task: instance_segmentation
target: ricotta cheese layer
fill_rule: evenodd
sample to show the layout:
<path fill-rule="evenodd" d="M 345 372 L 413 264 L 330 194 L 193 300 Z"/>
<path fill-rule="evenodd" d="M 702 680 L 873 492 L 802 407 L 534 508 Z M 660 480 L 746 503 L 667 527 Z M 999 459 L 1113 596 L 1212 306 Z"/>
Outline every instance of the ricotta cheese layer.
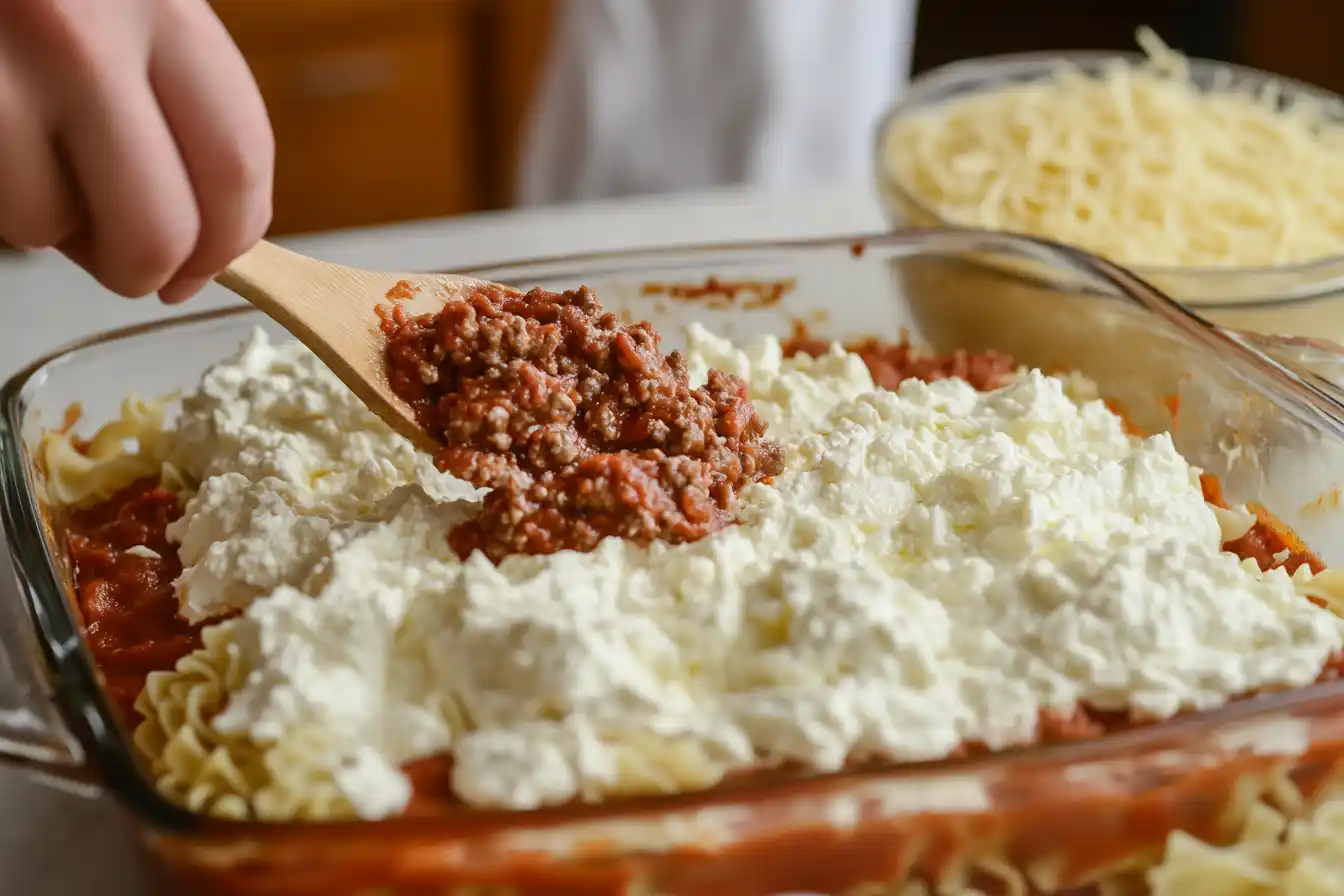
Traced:
<path fill-rule="evenodd" d="M 699 789 L 735 772 L 791 761 L 824 772 L 856 759 L 923 760 L 944 757 L 969 740 L 996 749 L 1034 741 L 1042 714 L 1087 705 L 1148 720 L 1215 706 L 1253 690 L 1308 685 L 1344 642 L 1344 622 L 1305 599 L 1283 571 L 1261 573 L 1220 548 L 1228 515 L 1205 504 L 1197 475 L 1164 435 L 1135 439 L 1100 401 L 1083 399 L 1062 379 L 1027 370 L 1005 388 L 982 394 L 956 379 L 878 391 L 856 355 L 787 358 L 772 338 L 740 349 L 693 327 L 687 352 L 693 379 L 715 367 L 745 378 L 759 412 L 788 454 L 785 474 L 740 493 L 737 524 L 692 544 L 639 546 L 609 538 L 591 552 L 458 561 L 444 535 L 478 508 L 478 490 L 443 474 L 366 410 L 320 362 L 297 344 L 272 345 L 259 330 L 235 356 L 213 367 L 182 408 L 172 460 L 198 487 L 172 531 L 186 567 L 177 585 L 183 616 L 198 621 L 241 610 L 225 622 L 243 674 L 213 726 L 263 746 L 301 735 L 313 768 L 330 775 L 361 817 L 377 818 L 401 811 L 411 792 L 400 766 L 423 756 L 451 753 L 453 790 L 467 805 L 521 809 L 623 793 Z"/>

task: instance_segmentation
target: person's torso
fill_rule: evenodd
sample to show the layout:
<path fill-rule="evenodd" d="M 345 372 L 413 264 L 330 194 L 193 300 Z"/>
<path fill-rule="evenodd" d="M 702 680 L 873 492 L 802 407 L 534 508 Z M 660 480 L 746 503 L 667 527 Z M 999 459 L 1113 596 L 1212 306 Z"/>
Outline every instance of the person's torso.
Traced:
<path fill-rule="evenodd" d="M 531 203 L 667 192 L 731 184 L 784 187 L 864 177 L 871 162 L 872 126 L 907 82 L 916 0 L 565 0 L 559 16 L 523 160 L 520 200 Z"/>

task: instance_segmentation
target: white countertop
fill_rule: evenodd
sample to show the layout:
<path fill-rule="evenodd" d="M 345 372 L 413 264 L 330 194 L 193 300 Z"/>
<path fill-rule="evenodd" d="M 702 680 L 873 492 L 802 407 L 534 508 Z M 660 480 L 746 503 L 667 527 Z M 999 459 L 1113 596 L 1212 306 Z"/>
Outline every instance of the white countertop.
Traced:
<path fill-rule="evenodd" d="M 473 216 L 284 240 L 288 246 L 315 256 L 363 267 L 398 270 L 430 270 L 578 252 L 677 244 L 866 233 L 885 227 L 876 199 L 865 184 L 771 197 L 742 190 Z M 10 771 L 0 773 L 0 893 L 82 896 L 89 894 L 133 896 L 147 892 L 132 838 L 117 806 L 107 799 L 90 800 L 51 791 Z M 129 302 L 102 291 L 88 276 L 52 253 L 0 261 L 0 302 L 6 310 L 0 323 L 0 377 L 68 341 L 99 331 L 232 302 L 230 295 L 214 285 L 182 309 L 167 309 L 152 298 Z M 17 602 L 5 548 L 0 564 L 0 608 L 12 619 Z"/>

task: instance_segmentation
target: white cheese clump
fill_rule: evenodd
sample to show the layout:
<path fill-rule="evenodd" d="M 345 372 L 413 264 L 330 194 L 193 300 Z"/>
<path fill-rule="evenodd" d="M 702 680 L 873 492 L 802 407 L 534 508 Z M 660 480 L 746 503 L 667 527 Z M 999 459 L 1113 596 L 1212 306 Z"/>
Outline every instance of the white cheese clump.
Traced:
<path fill-rule="evenodd" d="M 273 345 L 263 331 L 257 328 L 232 357 L 209 368 L 196 392 L 186 397 L 173 434 L 173 463 L 201 483 L 181 519 L 168 528 L 168 538 L 178 542 L 184 573 L 177 583 L 181 616 L 194 623 L 249 604 L 252 599 L 299 580 L 325 556 L 322 547 L 345 524 L 368 516 L 397 488 L 414 482 L 440 503 L 476 497 L 476 489 L 436 470 L 431 459 L 379 420 L 313 354 L 297 342 Z"/>
<path fill-rule="evenodd" d="M 173 533 L 182 541 L 184 613 L 198 617 L 238 606 L 233 646 L 247 675 L 213 725 L 265 745 L 302 733 L 310 762 L 330 774 L 361 816 L 374 819 L 400 811 L 410 794 L 401 764 L 450 750 L 455 793 L 471 805 L 521 809 L 636 789 L 702 788 L 730 771 L 786 761 L 830 771 L 856 757 L 919 760 L 943 757 L 969 739 L 999 748 L 1035 739 L 1041 712 L 1088 704 L 1150 720 L 1216 705 L 1250 690 L 1306 685 L 1344 644 L 1344 622 L 1304 599 L 1284 572 L 1259 574 L 1223 551 L 1219 517 L 1203 500 L 1197 476 L 1165 435 L 1136 440 L 1099 401 L 1074 401 L 1060 379 L 1029 371 L 995 392 L 978 393 L 963 381 L 908 382 L 897 392 L 876 391 L 860 359 L 838 351 L 818 359 L 787 358 L 769 338 L 741 351 L 694 327 L 687 352 L 693 377 L 714 366 L 745 377 L 759 412 L 787 450 L 786 473 L 739 495 L 739 524 L 692 544 L 642 547 L 610 538 L 592 552 L 460 562 L 446 545 L 446 530 L 475 511 L 477 492 L 438 473 L 377 421 L 305 351 L 254 337 L 237 357 L 213 369 L 179 425 L 184 469 L 203 483 Z"/>

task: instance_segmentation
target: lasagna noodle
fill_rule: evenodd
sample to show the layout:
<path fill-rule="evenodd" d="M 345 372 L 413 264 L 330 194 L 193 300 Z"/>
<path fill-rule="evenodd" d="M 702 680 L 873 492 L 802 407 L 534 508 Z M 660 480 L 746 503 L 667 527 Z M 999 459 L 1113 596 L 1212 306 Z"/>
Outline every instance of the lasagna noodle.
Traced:
<path fill-rule="evenodd" d="M 352 808 L 339 791 L 333 778 L 310 759 L 321 754 L 322 745 L 296 731 L 280 743 L 265 745 L 221 734 L 211 723 L 246 673 L 233 647 L 231 623 L 226 621 L 203 631 L 203 648 L 181 659 L 173 673 L 152 673 L 135 707 L 144 719 L 134 733 L 135 746 L 149 762 L 158 789 L 164 796 L 194 811 L 230 819 L 255 818 L 268 821 L 331 820 L 355 817 Z"/>
<path fill-rule="evenodd" d="M 168 487 L 181 487 L 181 477 L 167 461 L 169 455 L 170 435 L 165 425 L 167 408 L 177 397 L 147 398 L 131 395 L 122 402 L 117 417 L 98 428 L 87 441 L 74 436 L 73 424 L 44 434 L 38 447 L 37 460 L 45 478 L 47 499 L 58 505 L 74 506 L 106 499 L 136 480 L 158 475 Z M 69 414 L 77 422 L 79 409 L 73 406 Z"/>
<path fill-rule="evenodd" d="M 1202 91 L 1191 82 L 1188 61 L 1145 28 L 1138 37 L 1149 58 L 1137 67 L 1119 60 L 1097 78 L 1063 66 L 1051 78 L 987 89 L 896 120 L 883 141 L 884 164 L 894 179 L 919 204 L 953 223 L 1034 234 L 1077 245 L 1122 263 L 1152 267 L 1259 267 L 1301 262 L 1339 254 L 1344 244 L 1344 119 L 1339 108 L 1301 100 L 1287 104 L 1276 89 L 1254 94 L 1227 84 Z"/>
<path fill-rule="evenodd" d="M 1224 847 L 1211 846 L 1177 831 L 1169 839 L 1164 861 L 1148 875 L 1153 896 L 1326 896 L 1344 895 L 1344 798 L 1325 801 L 1308 818 L 1293 820 L 1262 802 L 1254 806 L 1238 841 Z"/>

